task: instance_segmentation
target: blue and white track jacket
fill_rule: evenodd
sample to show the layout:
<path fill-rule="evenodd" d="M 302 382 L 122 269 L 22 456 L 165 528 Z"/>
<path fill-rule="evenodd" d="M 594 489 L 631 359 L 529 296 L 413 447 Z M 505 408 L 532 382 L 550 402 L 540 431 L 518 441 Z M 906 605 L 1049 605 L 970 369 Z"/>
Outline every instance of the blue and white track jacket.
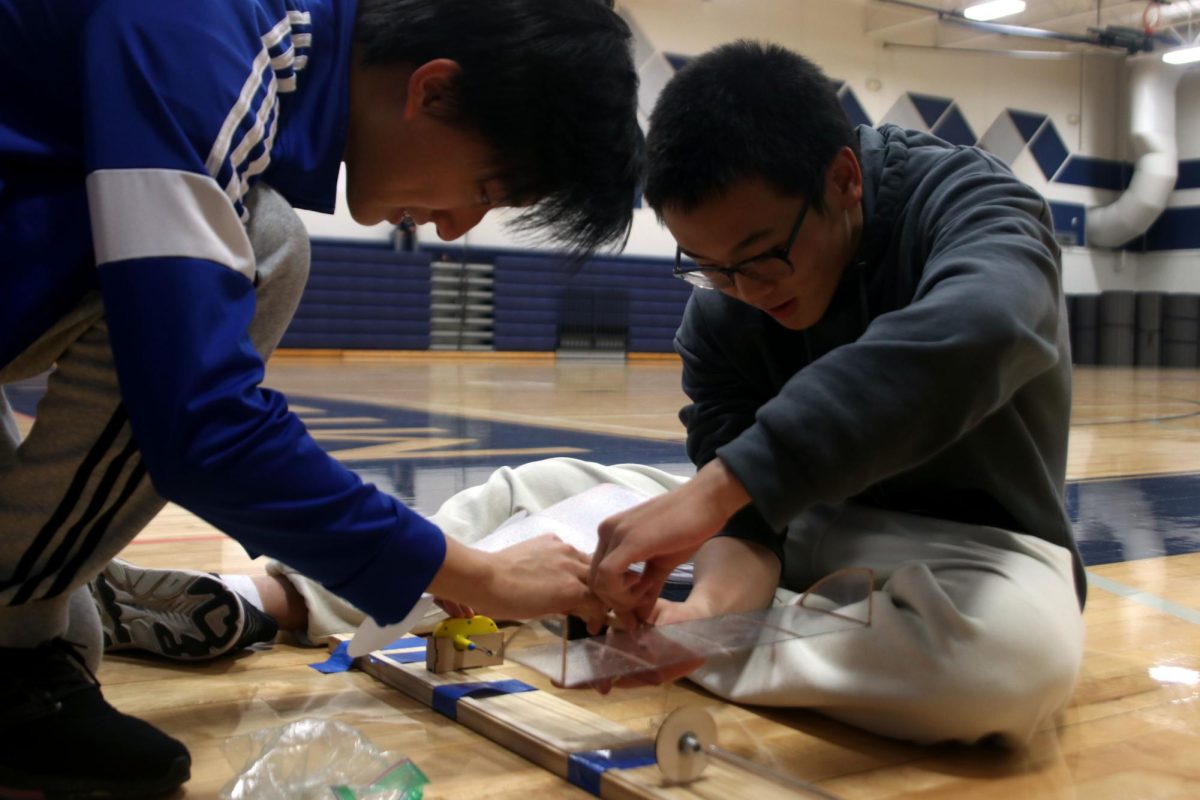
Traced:
<path fill-rule="evenodd" d="M 353 1 L 339 0 L 0 0 L 0 304 L 0 366 L 7 364 L 97 284 L 102 292 L 120 386 L 132 429 L 156 489 L 239 540 L 250 552 L 271 555 L 316 579 L 384 623 L 400 620 L 439 569 L 446 553 L 444 538 L 434 525 L 348 471 L 318 448 L 279 394 L 259 387 L 264 368 L 246 333 L 255 312 L 254 258 L 244 226 L 246 193 L 259 175 L 296 206 L 331 213 L 346 132 Z"/>

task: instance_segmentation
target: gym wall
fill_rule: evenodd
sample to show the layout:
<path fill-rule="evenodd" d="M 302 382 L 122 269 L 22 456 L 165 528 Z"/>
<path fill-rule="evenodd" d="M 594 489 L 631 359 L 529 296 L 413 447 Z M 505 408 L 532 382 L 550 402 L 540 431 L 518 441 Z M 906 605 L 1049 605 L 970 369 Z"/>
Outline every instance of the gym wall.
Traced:
<path fill-rule="evenodd" d="M 974 33 L 920 25 L 896 28 L 891 9 L 858 0 L 619 0 L 618 6 L 639 32 L 638 59 L 644 87 L 643 110 L 649 112 L 655 89 L 686 59 L 734 37 L 772 40 L 812 57 L 841 85 L 839 93 L 852 119 L 868 124 L 890 122 L 928 130 L 957 143 L 983 145 L 1009 163 L 1016 174 L 1042 192 L 1051 204 L 1057 232 L 1064 248 L 1064 286 L 1070 295 L 1098 296 L 1102 293 L 1200 294 L 1200 74 L 1185 74 L 1177 92 L 1177 137 L 1181 174 L 1164 213 L 1145 235 L 1118 249 L 1088 247 L 1085 231 L 1088 208 L 1112 202 L 1126 186 L 1131 170 L 1128 151 L 1128 77 L 1124 60 L 1101 52 L 1058 59 L 1026 59 L 930 47 L 969 48 Z M 467 323 L 468 311 L 456 311 L 458 344 L 482 348 L 515 346 L 525 334 L 463 337 L 465 329 L 484 330 L 492 319 L 502 329 L 526 306 L 538 306 L 528 325 L 545 325 L 546 304 L 519 298 L 519 271 L 511 265 L 550 257 L 536 242 L 516 238 L 503 227 L 503 213 L 493 213 L 464 238 L 450 244 L 439 242 L 431 225 L 417 230 L 418 246 L 430 254 L 433 264 L 481 265 L 476 280 L 496 282 L 495 309 Z M 631 298 L 651 292 L 650 285 L 667 272 L 675 244 L 648 208 L 637 208 L 631 237 L 621 256 L 604 261 L 610 268 L 627 260 L 623 289 Z M 305 221 L 318 243 L 337 247 L 350 240 L 391 250 L 392 226 L 358 227 L 341 208 L 334 217 L 304 213 Z M 578 292 L 565 283 L 557 295 L 564 324 L 586 327 L 587 282 L 598 267 L 590 265 L 580 274 Z M 614 311 L 601 302 L 592 326 L 603 329 L 611 316 L 631 313 L 617 298 Z M 667 336 L 653 344 L 627 334 L 625 346 L 661 350 L 670 343 Z M 679 301 L 655 297 L 663 311 Z M 445 295 L 431 304 L 453 307 Z M 316 270 L 338 266 L 313 260 Z"/>

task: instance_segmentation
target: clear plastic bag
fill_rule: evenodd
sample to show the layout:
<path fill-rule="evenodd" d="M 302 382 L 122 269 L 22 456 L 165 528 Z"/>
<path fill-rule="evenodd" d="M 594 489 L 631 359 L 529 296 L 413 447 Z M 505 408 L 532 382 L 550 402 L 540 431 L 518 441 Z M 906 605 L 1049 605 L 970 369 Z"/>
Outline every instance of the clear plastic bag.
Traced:
<path fill-rule="evenodd" d="M 366 800 L 420 800 L 427 778 L 412 762 L 380 751 L 356 728 L 341 722 L 315 719 L 303 719 L 278 727 L 264 729 L 226 740 L 225 756 L 237 774 L 221 791 L 221 800 Z"/>

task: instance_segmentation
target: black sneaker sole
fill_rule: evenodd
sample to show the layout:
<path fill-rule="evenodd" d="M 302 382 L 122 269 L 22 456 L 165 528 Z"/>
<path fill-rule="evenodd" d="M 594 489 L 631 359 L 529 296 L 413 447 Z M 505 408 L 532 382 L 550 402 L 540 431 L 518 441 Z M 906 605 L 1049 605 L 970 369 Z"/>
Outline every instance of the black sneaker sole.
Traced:
<path fill-rule="evenodd" d="M 251 644 L 273 638 L 278 631 L 273 619 L 259 611 L 213 575 L 187 570 L 144 569 L 115 559 L 92 583 L 92 592 L 100 612 L 106 651 L 138 649 L 176 660 L 197 660 L 210 659 Z"/>

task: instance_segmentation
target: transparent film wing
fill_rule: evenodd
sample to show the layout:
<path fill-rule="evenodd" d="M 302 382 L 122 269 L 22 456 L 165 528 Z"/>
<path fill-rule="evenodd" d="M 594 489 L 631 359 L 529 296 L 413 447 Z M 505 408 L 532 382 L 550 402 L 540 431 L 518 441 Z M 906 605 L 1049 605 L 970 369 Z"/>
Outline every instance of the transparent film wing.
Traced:
<path fill-rule="evenodd" d="M 740 652 L 762 646 L 863 627 L 870 624 L 873 575 L 868 569 L 851 569 L 831 574 L 808 590 L 794 605 L 625 631 L 612 630 L 599 636 L 569 641 L 539 622 L 521 627 L 505 646 L 505 657 L 537 671 L 563 687 L 578 687 L 629 678 L 642 678 L 653 683 L 656 676 L 670 673 L 671 668 L 687 665 L 699 666 L 709 657 Z M 562 621 L 548 626 L 564 631 Z"/>

